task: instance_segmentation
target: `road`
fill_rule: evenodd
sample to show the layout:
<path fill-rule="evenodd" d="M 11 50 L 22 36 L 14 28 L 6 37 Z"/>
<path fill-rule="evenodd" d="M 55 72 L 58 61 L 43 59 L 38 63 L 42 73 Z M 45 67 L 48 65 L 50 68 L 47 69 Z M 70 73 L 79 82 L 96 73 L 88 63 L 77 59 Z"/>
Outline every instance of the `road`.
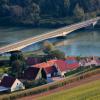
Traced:
<path fill-rule="evenodd" d="M 64 36 L 76 30 L 81 28 L 86 27 L 92 24 L 96 24 L 94 23 L 97 22 L 99 19 L 100 21 L 100 17 L 98 17 L 93 19 L 92 19 L 78 23 L 64 27 L 51 32 L 47 33 L 37 36 L 26 39 L 13 44 L 8 45 L 0 48 L 0 54 L 12 51 L 20 50 L 30 45 L 41 41 L 44 40 L 51 38 L 57 37 L 60 36 Z"/>

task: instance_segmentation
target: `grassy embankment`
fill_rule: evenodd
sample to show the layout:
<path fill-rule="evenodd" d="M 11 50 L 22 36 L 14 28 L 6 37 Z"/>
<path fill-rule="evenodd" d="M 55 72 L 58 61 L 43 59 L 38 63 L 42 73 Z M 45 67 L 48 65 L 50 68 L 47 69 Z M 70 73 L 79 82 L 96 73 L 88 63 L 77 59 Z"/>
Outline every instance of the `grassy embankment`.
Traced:
<path fill-rule="evenodd" d="M 100 80 L 96 80 L 98 81 L 93 81 L 93 82 L 82 85 L 71 89 L 62 91 L 52 94 L 51 95 L 39 98 L 39 100 L 100 100 Z"/>

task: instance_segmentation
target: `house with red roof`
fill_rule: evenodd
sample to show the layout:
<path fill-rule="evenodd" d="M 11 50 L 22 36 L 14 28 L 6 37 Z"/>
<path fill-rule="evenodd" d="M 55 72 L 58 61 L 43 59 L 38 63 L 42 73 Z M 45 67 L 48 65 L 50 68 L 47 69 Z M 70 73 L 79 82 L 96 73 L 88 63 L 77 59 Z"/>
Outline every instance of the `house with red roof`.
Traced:
<path fill-rule="evenodd" d="M 67 57 L 65 61 L 67 65 L 68 70 L 71 71 L 69 70 L 74 70 L 80 67 L 78 60 L 77 61 L 76 57 Z"/>
<path fill-rule="evenodd" d="M 64 75 L 68 70 L 66 62 L 62 60 L 56 60 L 54 63 L 54 65 L 58 71 L 58 75 L 63 76 L 64 76 Z"/>
<path fill-rule="evenodd" d="M 10 76 L 4 76 L 0 83 L 0 92 L 9 91 L 11 92 L 19 90 L 25 89 L 25 88 L 22 82 L 19 80 Z"/>
<path fill-rule="evenodd" d="M 58 75 L 63 76 L 64 76 L 65 73 L 71 70 L 74 70 L 78 68 L 79 67 L 80 67 L 78 62 L 76 58 L 72 57 L 67 58 L 64 62 L 64 60 L 51 60 L 46 63 L 50 63 L 48 64 L 55 66 L 57 71 L 56 74 L 56 75 L 60 76 Z"/>
<path fill-rule="evenodd" d="M 33 65 L 35 67 L 44 69 L 44 70 L 48 79 L 49 76 L 49 78 L 55 76 L 56 76 L 57 72 L 58 72 L 55 66 L 53 66 L 54 64 L 54 62 L 53 62 L 47 61 L 49 62 L 44 62 L 39 64 Z"/>
<path fill-rule="evenodd" d="M 24 71 L 24 79 L 30 80 L 34 80 L 43 78 L 46 79 L 46 74 L 43 68 L 40 68 L 32 66 L 28 68 Z"/>
<path fill-rule="evenodd" d="M 71 70 L 74 70 L 78 68 L 79 66 L 79 64 L 77 60 L 75 59 L 77 58 L 72 57 L 68 57 L 65 61 L 63 60 L 52 60 L 38 64 L 34 65 L 34 67 L 43 68 L 46 73 L 47 77 L 63 76 L 64 76 L 65 73 Z"/>

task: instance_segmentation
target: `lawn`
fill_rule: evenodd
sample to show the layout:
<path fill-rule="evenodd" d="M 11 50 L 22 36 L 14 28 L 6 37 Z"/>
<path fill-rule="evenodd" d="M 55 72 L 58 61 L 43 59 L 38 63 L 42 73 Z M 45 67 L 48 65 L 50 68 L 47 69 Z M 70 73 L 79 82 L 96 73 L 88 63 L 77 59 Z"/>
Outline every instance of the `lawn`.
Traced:
<path fill-rule="evenodd" d="M 46 96 L 40 98 L 37 100 L 100 100 L 100 80 L 96 80 L 98 81 L 93 81 L 93 82 L 82 85 L 74 88 L 62 91 L 56 93 Z"/>
<path fill-rule="evenodd" d="M 2 72 L 2 74 L 8 71 L 9 69 L 9 67 L 2 67 L 4 66 L 0 67 L 0 75 Z"/>

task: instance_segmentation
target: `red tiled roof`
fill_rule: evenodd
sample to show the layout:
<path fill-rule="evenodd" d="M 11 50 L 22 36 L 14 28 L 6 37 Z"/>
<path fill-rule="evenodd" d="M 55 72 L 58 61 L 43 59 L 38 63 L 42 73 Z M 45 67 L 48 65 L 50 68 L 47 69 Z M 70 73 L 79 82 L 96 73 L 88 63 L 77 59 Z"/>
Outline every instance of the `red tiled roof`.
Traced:
<path fill-rule="evenodd" d="M 65 61 L 67 65 L 68 70 L 72 70 L 78 68 L 80 66 L 76 58 L 77 57 L 67 57 Z"/>
<path fill-rule="evenodd" d="M 9 88 L 12 86 L 16 79 L 12 77 L 9 76 L 5 76 L 1 81 L 0 86 L 3 86 Z"/>
<path fill-rule="evenodd" d="M 25 70 L 24 74 L 24 78 L 27 79 L 35 79 L 40 69 L 41 68 L 33 67 L 29 67 L 29 68 Z"/>
<path fill-rule="evenodd" d="M 52 66 L 48 67 L 44 68 L 44 69 L 46 73 L 47 74 L 51 74 L 55 72 L 57 72 L 57 70 L 55 66 Z"/>
<path fill-rule="evenodd" d="M 54 62 L 57 60 L 51 60 L 46 62 L 45 62 L 34 65 L 34 67 L 44 68 L 49 67 L 54 65 Z"/>
<path fill-rule="evenodd" d="M 52 60 L 38 64 L 34 65 L 34 67 L 43 68 L 47 70 L 47 73 L 53 72 L 50 70 L 53 70 L 52 67 L 53 66 L 57 65 L 55 66 L 58 67 L 61 72 L 69 70 L 71 70 L 75 69 L 79 67 L 79 64 L 75 57 L 68 57 L 66 60 L 66 61 L 62 60 Z M 67 60 L 72 60 L 75 62 L 70 64 L 69 64 L 66 62 Z"/>
<path fill-rule="evenodd" d="M 49 67 L 49 65 L 45 62 L 42 63 L 34 65 L 34 67 L 42 68 Z"/>
<path fill-rule="evenodd" d="M 51 61 L 47 61 L 47 63 L 49 66 L 53 66 L 55 62 L 56 61 L 58 60 L 49 60 Z"/>
<path fill-rule="evenodd" d="M 72 70 L 78 68 L 79 66 L 79 64 L 77 63 L 73 63 L 75 64 L 67 64 L 67 66 L 68 70 Z"/>
<path fill-rule="evenodd" d="M 55 61 L 57 60 L 51 60 L 49 61 L 38 64 L 37 64 L 32 67 L 43 68 L 46 72 L 46 74 L 50 74 L 54 72 L 58 72 L 57 71 L 56 67 L 53 66 Z"/>
<path fill-rule="evenodd" d="M 62 60 L 56 60 L 55 63 L 56 67 L 58 67 L 61 72 L 66 71 L 68 70 L 66 62 Z"/>

